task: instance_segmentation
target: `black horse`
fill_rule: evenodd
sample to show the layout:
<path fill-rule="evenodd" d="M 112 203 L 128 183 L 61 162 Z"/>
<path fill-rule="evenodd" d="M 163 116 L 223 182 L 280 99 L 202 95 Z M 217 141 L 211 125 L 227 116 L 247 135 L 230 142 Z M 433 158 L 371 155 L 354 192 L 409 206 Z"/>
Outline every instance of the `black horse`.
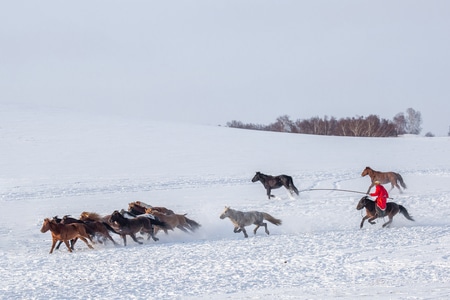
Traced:
<path fill-rule="evenodd" d="M 375 224 L 374 220 L 379 217 L 376 211 L 375 203 L 372 199 L 371 201 L 368 196 L 363 196 L 360 200 L 357 205 L 356 209 L 359 210 L 366 208 L 366 216 L 363 217 L 359 227 L 362 228 L 365 220 L 368 219 L 369 224 Z M 394 202 L 389 202 L 386 204 L 385 215 L 389 218 L 388 222 L 384 223 L 381 227 L 388 227 L 392 222 L 394 216 L 399 212 L 405 216 L 409 221 L 415 221 L 409 214 L 405 207 Z"/>
<path fill-rule="evenodd" d="M 135 234 L 139 232 L 149 234 L 148 239 L 151 237 L 154 241 L 158 241 L 159 239 L 155 237 L 153 225 L 161 226 L 163 228 L 167 228 L 168 225 L 166 223 L 156 219 L 149 215 L 142 216 L 138 216 L 135 218 L 129 219 L 123 216 L 120 212 L 116 210 L 112 214 L 110 218 L 111 222 L 116 222 L 119 226 L 120 234 L 123 239 L 125 247 L 126 245 L 126 235 L 129 235 L 136 243 L 143 244 L 136 238 Z"/>
<path fill-rule="evenodd" d="M 283 186 L 290 191 L 290 192 L 293 197 L 294 193 L 299 196 L 299 192 L 295 185 L 294 185 L 292 177 L 287 175 L 280 175 L 276 176 L 266 175 L 260 172 L 256 172 L 255 176 L 253 177 L 252 182 L 260 181 L 263 185 L 267 191 L 267 195 L 270 200 L 270 197 L 275 197 L 275 196 L 271 194 L 271 190 L 274 189 L 279 188 Z"/>

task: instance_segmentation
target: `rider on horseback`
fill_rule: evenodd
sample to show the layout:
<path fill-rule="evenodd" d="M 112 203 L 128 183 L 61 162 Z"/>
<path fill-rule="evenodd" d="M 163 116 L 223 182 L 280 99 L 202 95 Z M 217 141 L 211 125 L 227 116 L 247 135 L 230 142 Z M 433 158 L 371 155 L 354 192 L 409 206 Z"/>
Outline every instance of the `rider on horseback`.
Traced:
<path fill-rule="evenodd" d="M 377 197 L 375 201 L 376 203 L 376 209 L 378 217 L 384 217 L 385 213 L 387 199 L 389 196 L 387 190 L 381 185 L 379 181 L 374 181 L 376 188 L 375 192 L 370 194 L 370 196 L 375 196 Z"/>

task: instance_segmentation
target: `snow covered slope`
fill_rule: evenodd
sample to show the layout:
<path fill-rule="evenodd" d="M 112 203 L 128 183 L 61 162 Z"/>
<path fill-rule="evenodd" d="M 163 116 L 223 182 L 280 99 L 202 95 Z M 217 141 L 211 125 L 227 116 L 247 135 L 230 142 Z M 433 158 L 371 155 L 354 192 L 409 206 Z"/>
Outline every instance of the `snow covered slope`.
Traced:
<path fill-rule="evenodd" d="M 450 220 L 450 139 L 408 136 L 396 138 L 352 138 L 313 136 L 249 131 L 227 128 L 88 115 L 64 111 L 17 107 L 2 105 L 0 111 L 0 199 L 2 215 L 0 219 L 0 299 L 98 298 L 163 299 L 210 298 L 303 299 L 350 298 L 441 299 L 450 294 Z M 137 200 L 156 206 L 166 206 L 201 223 L 201 229 L 192 235 L 177 231 L 159 235 L 160 242 L 147 241 L 141 246 L 129 240 L 128 247 L 96 244 L 92 250 L 77 242 L 75 253 L 69 253 L 64 247 L 50 255 L 51 236 L 40 232 L 43 218 L 68 215 L 78 217 L 83 210 L 105 214 L 128 207 L 128 203 Z M 354 208 L 362 195 L 340 191 L 307 191 L 311 189 L 344 189 L 366 192 L 370 178 L 359 176 L 366 165 L 378 170 L 400 172 L 408 186 L 404 193 L 394 190 L 390 194 L 394 201 L 405 206 L 416 221 L 412 222 L 397 214 L 390 229 L 381 229 L 382 220 L 359 229 L 362 214 Z M 283 220 L 282 226 L 268 225 L 271 235 L 266 235 L 262 229 L 247 239 L 240 233 L 234 234 L 231 221 L 218 219 L 226 204 L 235 209 L 263 211 Z M 278 197 L 268 201 L 262 184 L 250 182 L 256 171 L 276 175 L 284 173 L 292 176 L 301 194 L 293 199 L 284 188 L 272 191 Z"/>

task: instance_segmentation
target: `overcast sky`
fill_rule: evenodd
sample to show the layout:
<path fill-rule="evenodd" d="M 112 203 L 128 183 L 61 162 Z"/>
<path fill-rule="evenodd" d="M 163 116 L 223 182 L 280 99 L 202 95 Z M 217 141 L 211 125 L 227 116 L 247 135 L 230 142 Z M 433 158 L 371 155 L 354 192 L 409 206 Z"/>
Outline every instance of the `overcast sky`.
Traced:
<path fill-rule="evenodd" d="M 19 103 L 112 112 L 159 120 L 176 120 L 216 125 L 235 120 L 267 125 L 283 114 L 294 120 L 320 116 L 349 117 L 373 114 L 389 119 L 411 107 L 422 114 L 424 134 L 430 131 L 436 135 L 448 135 L 450 122 L 450 1 L 379 1 L 322 1 L 318 0 L 302 1 L 234 1 L 230 0 L 186 1 L 94 1 L 0 1 L 0 102 Z"/>

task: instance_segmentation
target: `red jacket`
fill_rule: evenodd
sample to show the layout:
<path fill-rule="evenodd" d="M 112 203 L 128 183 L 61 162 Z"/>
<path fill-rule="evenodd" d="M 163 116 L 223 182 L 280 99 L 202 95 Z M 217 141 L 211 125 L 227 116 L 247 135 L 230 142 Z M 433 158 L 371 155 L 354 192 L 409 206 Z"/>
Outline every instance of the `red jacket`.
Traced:
<path fill-rule="evenodd" d="M 370 196 L 376 196 L 376 202 L 379 208 L 383 210 L 387 209 L 386 208 L 386 205 L 387 199 L 389 196 L 387 190 L 380 184 L 378 184 L 377 183 L 375 192 L 370 194 Z"/>

